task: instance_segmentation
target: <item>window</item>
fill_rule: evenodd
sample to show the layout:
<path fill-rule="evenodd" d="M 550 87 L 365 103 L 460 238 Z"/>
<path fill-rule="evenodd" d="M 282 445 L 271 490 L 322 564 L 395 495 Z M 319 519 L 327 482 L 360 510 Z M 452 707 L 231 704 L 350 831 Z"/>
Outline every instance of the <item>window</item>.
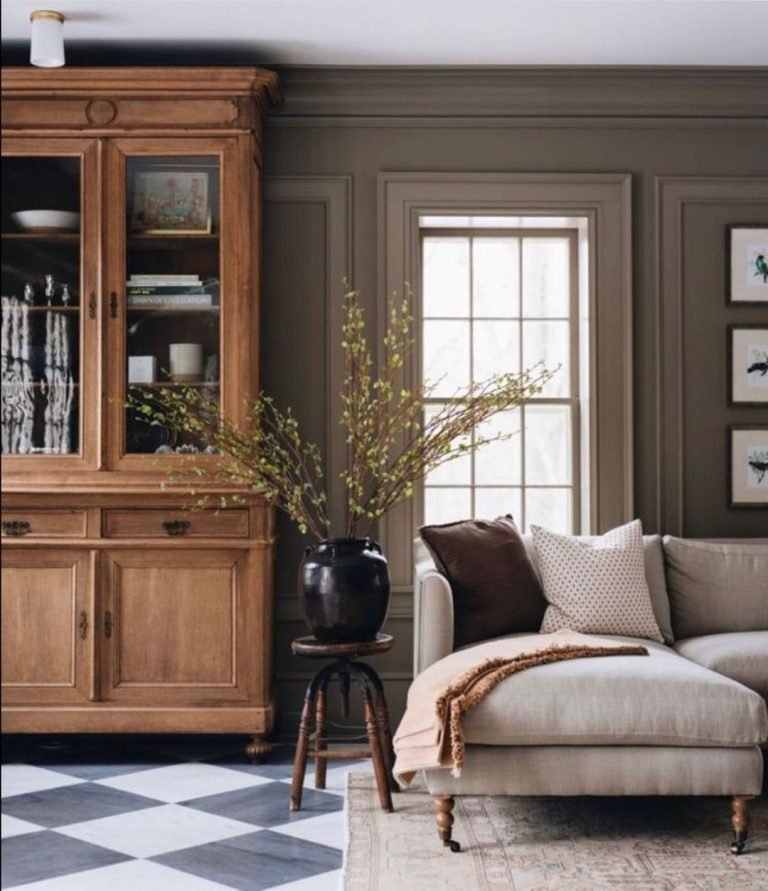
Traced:
<path fill-rule="evenodd" d="M 423 482 L 423 521 L 435 524 L 470 517 L 493 517 L 510 512 L 525 531 L 534 523 L 561 532 L 580 532 L 585 514 L 586 441 L 582 433 L 583 385 L 586 381 L 586 325 L 581 325 L 579 260 L 587 236 L 576 220 L 529 218 L 427 218 L 421 219 L 421 324 L 420 351 L 422 380 L 438 383 L 426 406 L 426 415 L 438 411 L 442 404 L 461 395 L 472 384 L 499 372 L 518 372 L 542 360 L 548 368 L 562 367 L 541 393 L 517 409 L 496 416 L 481 434 L 514 433 L 510 439 L 488 445 L 438 468 Z"/>

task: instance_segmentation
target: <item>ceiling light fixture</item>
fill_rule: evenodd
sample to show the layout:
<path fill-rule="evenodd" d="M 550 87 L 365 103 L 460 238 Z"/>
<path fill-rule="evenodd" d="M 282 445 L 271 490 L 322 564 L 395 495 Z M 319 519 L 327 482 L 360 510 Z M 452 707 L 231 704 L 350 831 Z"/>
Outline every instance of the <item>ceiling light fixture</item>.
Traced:
<path fill-rule="evenodd" d="M 37 10 L 30 13 L 31 29 L 30 61 L 33 66 L 48 68 L 64 66 L 65 62 L 63 31 L 64 15 L 58 12 L 49 10 Z"/>

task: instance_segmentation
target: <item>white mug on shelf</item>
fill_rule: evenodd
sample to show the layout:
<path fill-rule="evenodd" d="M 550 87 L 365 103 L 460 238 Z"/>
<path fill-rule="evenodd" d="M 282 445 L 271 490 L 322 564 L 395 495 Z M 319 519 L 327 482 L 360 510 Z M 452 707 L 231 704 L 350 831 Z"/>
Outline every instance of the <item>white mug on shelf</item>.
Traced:
<path fill-rule="evenodd" d="M 173 343 L 169 345 L 170 357 L 170 375 L 173 381 L 180 382 L 191 382 L 201 380 L 203 375 L 203 344 L 191 343 Z"/>

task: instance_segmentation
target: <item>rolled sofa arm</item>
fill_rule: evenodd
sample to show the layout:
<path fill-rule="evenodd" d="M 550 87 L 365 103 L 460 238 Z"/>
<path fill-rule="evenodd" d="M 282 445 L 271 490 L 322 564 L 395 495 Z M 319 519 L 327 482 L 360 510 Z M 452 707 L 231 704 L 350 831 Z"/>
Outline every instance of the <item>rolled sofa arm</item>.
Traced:
<path fill-rule="evenodd" d="M 414 584 L 414 675 L 418 674 L 436 661 L 453 652 L 454 623 L 453 604 L 451 589 L 447 580 L 435 567 L 431 559 L 422 559 L 415 561 Z"/>

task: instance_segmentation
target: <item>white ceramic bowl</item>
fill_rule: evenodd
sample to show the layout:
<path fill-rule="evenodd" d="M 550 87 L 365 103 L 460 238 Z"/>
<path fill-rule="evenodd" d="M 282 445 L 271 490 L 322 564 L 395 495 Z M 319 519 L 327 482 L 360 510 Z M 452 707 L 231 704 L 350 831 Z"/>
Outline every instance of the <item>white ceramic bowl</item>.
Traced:
<path fill-rule="evenodd" d="M 56 210 L 25 210 L 11 214 L 14 223 L 24 230 L 31 231 L 35 230 L 69 232 L 78 231 L 80 222 L 80 213 Z"/>

